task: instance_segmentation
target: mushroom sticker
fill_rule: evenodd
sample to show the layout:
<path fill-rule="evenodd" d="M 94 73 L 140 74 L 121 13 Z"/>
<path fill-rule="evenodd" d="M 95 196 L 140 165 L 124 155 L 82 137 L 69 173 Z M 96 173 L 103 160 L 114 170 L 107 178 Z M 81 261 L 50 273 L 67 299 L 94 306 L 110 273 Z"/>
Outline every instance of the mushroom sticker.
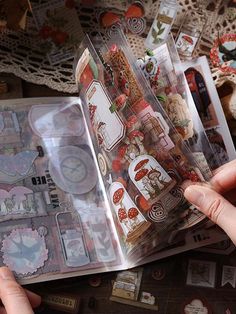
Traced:
<path fill-rule="evenodd" d="M 196 43 L 197 43 L 198 39 L 197 37 L 190 36 L 181 32 L 178 39 L 176 43 L 177 50 L 182 54 L 187 56 L 191 56 L 195 47 Z"/>
<path fill-rule="evenodd" d="M 135 185 L 138 190 L 139 190 L 146 200 L 150 201 L 153 205 L 160 197 L 169 192 L 171 188 L 175 185 L 176 181 L 171 178 L 168 174 L 161 166 L 152 156 L 146 155 L 136 157 L 129 166 L 129 175 L 132 181 Z"/>
<path fill-rule="evenodd" d="M 110 198 L 112 202 L 116 215 L 118 219 L 117 219 L 121 226 L 123 233 L 126 242 L 130 243 L 134 243 L 137 238 L 138 238 L 150 227 L 151 223 L 146 220 L 133 201 L 123 185 L 119 182 L 112 182 L 110 189 Z"/>

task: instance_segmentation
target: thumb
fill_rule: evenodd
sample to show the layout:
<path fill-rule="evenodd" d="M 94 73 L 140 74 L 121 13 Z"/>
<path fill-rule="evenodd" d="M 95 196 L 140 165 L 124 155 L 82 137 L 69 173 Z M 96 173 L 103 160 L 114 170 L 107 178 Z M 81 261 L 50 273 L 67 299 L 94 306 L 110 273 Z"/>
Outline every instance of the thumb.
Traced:
<path fill-rule="evenodd" d="M 28 299 L 24 290 L 16 281 L 13 274 L 12 273 L 7 267 L 1 267 L 0 270 L 0 297 L 3 304 L 7 313 L 8 314 L 13 314 L 18 313 L 19 309 L 21 314 L 33 314 L 33 311 Z"/>
<path fill-rule="evenodd" d="M 184 193 L 184 195 L 188 201 L 194 205 L 215 223 L 221 227 L 228 235 L 236 245 L 236 208 L 222 196 L 210 188 L 208 187 L 197 185 L 192 185 L 187 187 Z"/>

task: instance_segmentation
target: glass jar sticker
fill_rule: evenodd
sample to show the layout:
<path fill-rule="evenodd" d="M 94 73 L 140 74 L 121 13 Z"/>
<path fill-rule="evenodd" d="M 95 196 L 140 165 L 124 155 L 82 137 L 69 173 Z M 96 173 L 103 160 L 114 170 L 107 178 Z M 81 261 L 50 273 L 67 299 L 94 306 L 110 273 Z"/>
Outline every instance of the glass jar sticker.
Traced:
<path fill-rule="evenodd" d="M 135 204 L 122 184 L 118 182 L 112 182 L 110 189 L 110 198 L 117 217 L 117 219 L 122 229 L 123 233 L 125 237 L 125 241 L 133 243 L 139 237 L 150 227 L 151 223 L 147 221 Z"/>
<path fill-rule="evenodd" d="M 168 174 L 161 166 L 152 156 L 146 155 L 141 155 L 136 158 L 130 163 L 129 168 L 129 175 L 132 181 L 141 194 L 145 197 L 145 199 L 153 203 L 160 199 L 161 195 L 168 193 L 173 186 L 175 185 L 176 181 L 171 178 Z"/>

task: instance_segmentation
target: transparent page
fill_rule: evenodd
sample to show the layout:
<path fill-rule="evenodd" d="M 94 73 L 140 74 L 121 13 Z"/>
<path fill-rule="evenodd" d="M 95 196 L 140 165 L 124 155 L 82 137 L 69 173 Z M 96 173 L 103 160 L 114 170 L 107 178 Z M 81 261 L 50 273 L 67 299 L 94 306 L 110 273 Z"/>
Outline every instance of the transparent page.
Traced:
<path fill-rule="evenodd" d="M 169 35 L 168 39 L 160 45 L 155 50 L 146 52 L 149 54 L 137 60 L 137 62 L 140 67 L 145 77 L 148 81 L 155 95 L 158 99 L 180 135 L 193 154 L 195 159 L 199 163 L 206 180 L 208 180 L 211 176 L 211 170 L 215 169 L 221 165 L 222 163 L 215 152 L 207 136 L 198 112 L 189 89 L 182 66 L 172 35 Z"/>
<path fill-rule="evenodd" d="M 235 149 L 225 116 L 220 99 L 219 98 L 209 65 L 206 57 L 203 56 L 191 61 L 186 61 L 182 63 L 182 66 L 189 85 L 192 96 L 202 122 L 209 140 L 213 148 L 214 154 L 218 156 L 220 163 L 223 164 L 236 158 Z"/>
<path fill-rule="evenodd" d="M 0 202 L 0 236 L 1 246 L 0 265 L 7 265 L 21 282 L 26 283 L 42 281 L 124 268 L 119 241 L 114 230 L 114 225 L 108 205 L 107 199 L 97 166 L 79 98 L 42 98 L 13 100 L 0 102 Z"/>
<path fill-rule="evenodd" d="M 189 205 L 183 197 L 182 182 L 187 179 L 194 181 L 204 180 L 199 166 L 188 147 L 178 133 L 150 88 L 143 78 L 140 69 L 135 68 L 135 63 L 130 58 L 130 50 L 123 41 L 116 38 L 107 44 L 97 41 L 96 50 L 88 37 L 83 43 L 79 52 L 75 68 L 76 79 L 84 107 L 85 114 L 91 137 L 109 200 L 117 232 L 127 261 L 131 262 L 140 259 L 149 254 L 154 248 L 159 249 L 179 241 L 178 230 L 184 230 L 204 220 L 205 216 Z"/>

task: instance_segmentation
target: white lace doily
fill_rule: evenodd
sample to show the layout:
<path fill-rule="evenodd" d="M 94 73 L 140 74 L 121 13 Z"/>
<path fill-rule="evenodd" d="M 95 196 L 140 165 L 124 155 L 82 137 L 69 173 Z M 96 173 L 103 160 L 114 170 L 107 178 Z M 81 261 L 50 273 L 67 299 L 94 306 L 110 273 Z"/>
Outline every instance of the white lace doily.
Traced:
<path fill-rule="evenodd" d="M 0 72 L 9 72 L 18 76 L 27 81 L 38 84 L 44 84 L 53 89 L 64 92 L 71 93 L 76 93 L 77 89 L 75 85 L 73 74 L 73 60 L 66 61 L 56 66 L 51 66 L 44 54 L 39 49 L 39 38 L 37 29 L 32 18 L 29 18 L 26 31 L 14 32 L 8 31 L 0 35 Z M 233 1 L 227 0 L 209 0 L 203 1 L 206 8 L 207 18 L 207 24 L 202 35 L 201 43 L 196 53 L 199 55 L 208 55 L 214 40 L 217 36 L 217 24 L 220 33 L 235 32 L 235 25 L 230 22 L 232 11 L 228 4 Z M 88 7 L 84 6 L 78 0 L 77 5 L 77 9 L 80 22 L 85 32 L 92 33 L 98 28 L 96 16 L 98 11 L 104 10 L 105 6 L 107 11 L 116 9 L 125 11 L 127 7 L 132 1 L 124 1 L 112 0 L 104 1 L 96 1 L 96 5 Z M 145 16 L 147 24 L 146 32 L 140 36 L 128 34 L 128 39 L 136 56 L 142 56 L 144 52 L 144 39 L 148 32 L 159 5 L 159 1 L 144 0 L 143 2 L 145 9 Z M 202 1 L 190 0 L 179 0 L 180 8 L 178 16 L 173 28 L 173 34 L 175 35 L 181 23 L 184 14 L 187 10 L 196 9 L 197 3 Z M 47 0 L 31 0 L 32 3 L 47 3 Z"/>

